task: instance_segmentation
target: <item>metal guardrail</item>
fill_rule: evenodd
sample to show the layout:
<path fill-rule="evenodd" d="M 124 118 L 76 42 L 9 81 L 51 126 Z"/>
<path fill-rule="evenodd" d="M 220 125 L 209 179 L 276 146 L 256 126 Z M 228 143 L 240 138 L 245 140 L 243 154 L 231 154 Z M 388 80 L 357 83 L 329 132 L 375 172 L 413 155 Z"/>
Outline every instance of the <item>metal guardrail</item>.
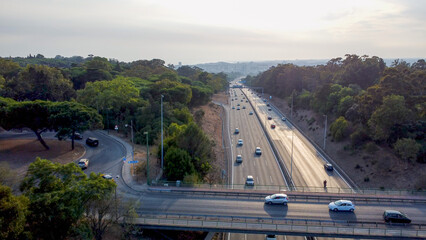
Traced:
<path fill-rule="evenodd" d="M 145 227 L 152 226 L 158 229 L 161 225 L 165 229 L 180 229 L 210 231 L 237 232 L 270 233 L 293 235 L 330 236 L 353 237 L 386 238 L 426 238 L 426 225 L 420 224 L 411 224 L 407 226 L 400 224 L 388 224 L 381 222 L 363 222 L 324 220 L 294 219 L 286 218 L 251 217 L 243 216 L 230 216 L 208 215 L 182 214 L 168 214 L 142 213 L 138 218 L 132 220 L 133 224 L 143 225 Z"/>
<path fill-rule="evenodd" d="M 248 186 L 241 184 L 192 184 L 188 184 L 180 182 L 170 181 L 153 181 L 150 186 L 173 187 L 178 187 L 198 189 L 223 190 L 246 191 L 251 191 L 249 192 L 258 191 L 293 192 L 308 193 L 324 193 L 324 188 L 320 187 L 308 186 L 295 186 L 295 188 L 291 188 L 286 186 L 274 185 L 262 185 Z M 426 191 L 414 190 L 383 189 L 379 188 L 359 189 L 356 191 L 350 188 L 327 187 L 326 193 L 335 194 L 349 194 L 354 193 L 361 195 L 377 195 L 400 196 L 417 196 L 426 197 Z"/>

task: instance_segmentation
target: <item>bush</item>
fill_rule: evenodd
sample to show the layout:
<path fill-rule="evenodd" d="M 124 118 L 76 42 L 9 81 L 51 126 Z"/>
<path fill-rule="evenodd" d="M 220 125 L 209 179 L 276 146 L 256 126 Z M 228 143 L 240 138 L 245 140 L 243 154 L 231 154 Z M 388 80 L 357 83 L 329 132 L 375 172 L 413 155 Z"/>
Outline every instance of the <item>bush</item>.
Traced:
<path fill-rule="evenodd" d="M 343 116 L 341 116 L 332 123 L 330 127 L 330 131 L 332 136 L 336 141 L 340 141 L 344 139 L 347 135 L 348 131 L 349 123 Z"/>
<path fill-rule="evenodd" d="M 362 127 L 358 127 L 350 136 L 352 146 L 355 147 L 362 146 L 365 141 L 369 140 L 368 134 L 366 132 Z"/>
<path fill-rule="evenodd" d="M 368 142 L 364 147 L 365 151 L 371 154 L 376 153 L 374 152 L 378 151 L 378 149 L 377 145 L 373 142 Z"/>

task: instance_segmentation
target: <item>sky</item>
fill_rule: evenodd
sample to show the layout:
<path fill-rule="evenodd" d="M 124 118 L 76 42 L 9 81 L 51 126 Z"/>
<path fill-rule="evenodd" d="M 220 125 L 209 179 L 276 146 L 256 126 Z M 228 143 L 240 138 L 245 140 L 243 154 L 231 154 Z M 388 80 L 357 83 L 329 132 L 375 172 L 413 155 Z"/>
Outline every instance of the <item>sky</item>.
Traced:
<path fill-rule="evenodd" d="M 40 53 L 46 57 L 53 57 L 60 55 L 65 57 L 94 55 L 128 62 L 143 59 L 162 59 L 168 64 L 193 64 L 223 61 L 228 62 L 304 59 L 329 59 L 350 54 L 377 56 L 383 58 L 426 58 L 426 0 L 256 0 L 111 0 L 0 0 L 0 57 L 26 56 Z"/>

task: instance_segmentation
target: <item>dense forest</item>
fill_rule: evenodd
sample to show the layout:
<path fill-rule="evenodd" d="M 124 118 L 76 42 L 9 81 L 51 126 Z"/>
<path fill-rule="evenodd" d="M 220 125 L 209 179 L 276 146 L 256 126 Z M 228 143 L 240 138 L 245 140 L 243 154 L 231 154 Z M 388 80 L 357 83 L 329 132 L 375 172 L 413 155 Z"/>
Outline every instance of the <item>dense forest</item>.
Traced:
<path fill-rule="evenodd" d="M 368 148 L 375 144 L 385 144 L 391 147 L 402 160 L 426 162 L 426 145 L 424 133 L 426 132 L 426 63 L 424 59 L 419 60 L 411 65 L 402 60 L 395 60 L 388 68 L 381 58 L 346 54 L 344 58 L 333 58 L 324 65 L 310 66 L 296 66 L 292 64 L 278 65 L 256 76 L 248 76 L 244 79 L 247 85 L 261 87 L 268 93 L 288 100 L 289 104 L 293 103 L 293 108 L 310 109 L 321 114 L 327 115 L 332 122 L 329 129 L 331 135 L 335 141 L 341 141 L 349 138 L 351 142 L 351 147 L 361 149 Z"/>

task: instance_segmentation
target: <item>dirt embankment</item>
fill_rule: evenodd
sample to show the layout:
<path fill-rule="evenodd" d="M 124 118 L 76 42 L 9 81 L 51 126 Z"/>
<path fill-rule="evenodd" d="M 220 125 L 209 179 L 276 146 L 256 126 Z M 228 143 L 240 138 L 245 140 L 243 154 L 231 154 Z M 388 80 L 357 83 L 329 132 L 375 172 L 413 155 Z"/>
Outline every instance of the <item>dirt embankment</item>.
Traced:
<path fill-rule="evenodd" d="M 360 188 L 379 188 L 410 189 L 426 188 L 426 164 L 422 164 L 415 162 L 407 163 L 397 158 L 387 146 L 377 146 L 376 150 L 369 153 L 362 149 L 354 149 L 350 147 L 351 143 L 347 140 L 340 142 L 334 142 L 328 132 L 326 143 L 326 152 L 350 177 Z M 306 110 L 294 110 L 292 119 L 291 116 L 291 109 L 286 101 L 277 97 L 273 97 L 271 102 L 276 106 L 294 123 L 319 146 L 323 147 L 325 119 L 325 117 Z M 328 118 L 328 130 L 332 121 Z"/>

